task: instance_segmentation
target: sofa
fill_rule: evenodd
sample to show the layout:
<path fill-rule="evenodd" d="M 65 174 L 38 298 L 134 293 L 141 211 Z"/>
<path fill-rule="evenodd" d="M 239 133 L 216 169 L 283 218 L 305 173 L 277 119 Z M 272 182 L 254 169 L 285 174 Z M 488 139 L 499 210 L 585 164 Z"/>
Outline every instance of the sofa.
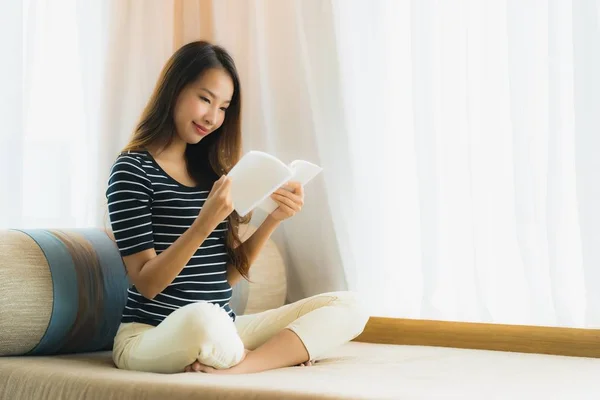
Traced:
<path fill-rule="evenodd" d="M 435 322 L 372 318 L 363 334 L 353 341 L 326 354 L 311 367 L 291 367 L 254 374 L 229 376 L 197 373 L 159 374 L 120 370 L 114 366 L 111 356 L 112 343 L 126 298 L 126 290 L 130 283 L 110 233 L 99 229 L 75 229 L 55 230 L 0 230 L 0 399 L 12 400 L 31 399 L 315 399 L 427 399 L 447 398 L 474 399 L 595 399 L 600 398 L 600 359 L 586 356 L 596 343 L 600 348 L 600 337 L 592 331 L 587 337 L 586 347 L 578 357 L 536 353 L 526 341 L 532 330 L 510 345 L 518 351 L 499 351 L 494 335 L 485 325 L 457 325 Z M 279 249 L 270 239 L 251 269 L 250 281 L 236 285 L 231 305 L 238 314 L 249 314 L 281 306 L 285 301 L 287 287 L 285 265 Z M 545 349 L 550 337 L 542 333 L 536 341 Z M 242 237 L 250 235 L 255 229 L 249 226 L 242 229 Z M 508 337 L 512 331 L 502 333 Z"/>

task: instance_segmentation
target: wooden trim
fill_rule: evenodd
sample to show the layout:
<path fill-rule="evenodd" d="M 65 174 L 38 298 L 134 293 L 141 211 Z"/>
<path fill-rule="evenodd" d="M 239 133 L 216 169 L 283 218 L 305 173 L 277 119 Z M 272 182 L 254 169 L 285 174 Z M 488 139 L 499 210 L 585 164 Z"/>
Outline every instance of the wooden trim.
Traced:
<path fill-rule="evenodd" d="M 404 345 L 414 345 L 448 347 L 546 354 L 571 356 L 600 358 L 600 329 L 592 329 L 492 324 L 443 321 L 402 319 L 378 317 L 371 317 L 367 324 L 363 333 L 354 340 L 361 342 Z"/>

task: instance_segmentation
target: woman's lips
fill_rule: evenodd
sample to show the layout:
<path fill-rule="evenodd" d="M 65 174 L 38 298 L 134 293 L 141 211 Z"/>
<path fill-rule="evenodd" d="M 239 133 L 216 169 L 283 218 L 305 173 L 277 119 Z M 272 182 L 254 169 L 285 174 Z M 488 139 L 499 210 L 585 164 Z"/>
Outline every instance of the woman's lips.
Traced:
<path fill-rule="evenodd" d="M 198 133 L 204 136 L 204 135 L 208 134 L 209 131 L 205 128 L 199 125 L 194 122 L 193 123 L 193 124 L 195 128 Z"/>

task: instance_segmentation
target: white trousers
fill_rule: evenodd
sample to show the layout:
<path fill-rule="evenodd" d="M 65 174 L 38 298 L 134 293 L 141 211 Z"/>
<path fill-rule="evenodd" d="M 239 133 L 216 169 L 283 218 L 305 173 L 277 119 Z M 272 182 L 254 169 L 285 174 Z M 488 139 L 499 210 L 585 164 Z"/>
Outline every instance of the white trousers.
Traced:
<path fill-rule="evenodd" d="M 314 360 L 326 351 L 350 341 L 362 332 L 368 320 L 368 315 L 353 292 L 332 292 L 313 296 L 279 308 L 255 314 L 237 316 L 234 323 L 223 309 L 222 315 L 206 314 L 207 303 L 198 303 L 187 305 L 173 312 L 156 327 L 140 323 L 122 323 L 116 335 L 113 350 L 113 360 L 118 368 L 149 372 L 170 373 L 183 372 L 184 368 L 196 360 L 220 368 L 228 368 L 240 362 L 244 349 L 255 350 L 283 329 L 290 329 L 300 338 L 309 354 L 309 359 Z M 212 331 L 204 329 L 214 321 L 215 325 L 222 324 L 225 317 L 230 321 L 218 329 Z M 216 317 L 220 318 L 217 324 Z"/>

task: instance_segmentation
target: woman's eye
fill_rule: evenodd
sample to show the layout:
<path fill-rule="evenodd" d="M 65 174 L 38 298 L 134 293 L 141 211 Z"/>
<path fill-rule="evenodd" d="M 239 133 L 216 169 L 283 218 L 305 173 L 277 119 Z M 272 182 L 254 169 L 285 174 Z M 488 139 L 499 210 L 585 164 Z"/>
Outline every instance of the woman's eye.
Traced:
<path fill-rule="evenodd" d="M 224 113 L 227 109 L 227 107 L 222 107 L 221 109 Z"/>
<path fill-rule="evenodd" d="M 201 96 L 200 95 L 200 99 L 208 103 L 209 104 L 210 104 L 210 100 L 208 98 Z"/>

